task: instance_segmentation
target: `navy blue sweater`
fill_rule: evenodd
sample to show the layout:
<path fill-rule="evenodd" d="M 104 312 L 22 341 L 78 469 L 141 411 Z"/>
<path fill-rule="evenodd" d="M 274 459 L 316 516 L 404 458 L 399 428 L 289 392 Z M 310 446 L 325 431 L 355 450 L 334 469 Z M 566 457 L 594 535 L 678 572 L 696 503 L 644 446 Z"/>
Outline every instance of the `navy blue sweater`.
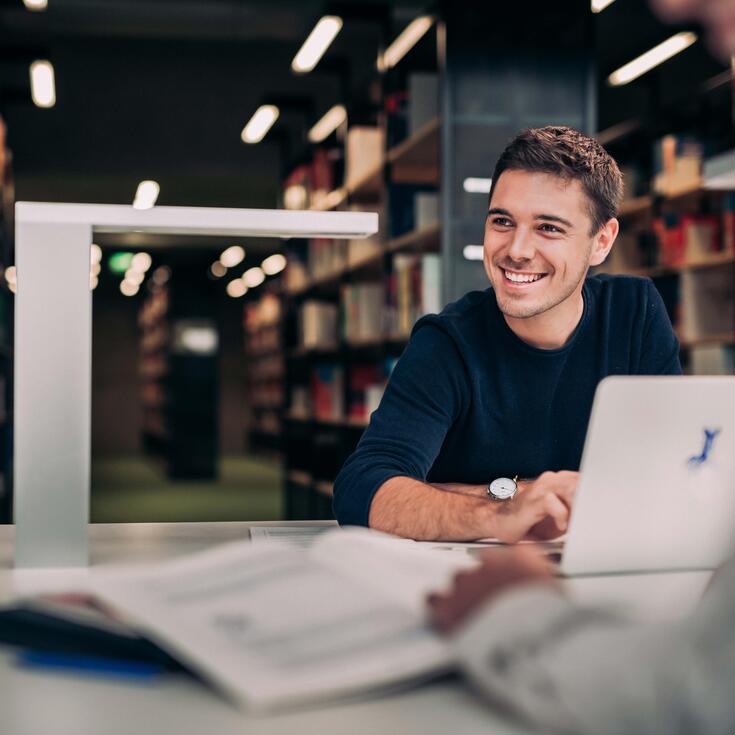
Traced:
<path fill-rule="evenodd" d="M 601 275 L 587 278 L 583 288 L 584 310 L 579 324 L 564 348 L 549 350 L 535 348 L 522 341 L 507 325 L 498 307 L 493 289 L 471 292 L 436 315 L 428 315 L 417 322 L 408 345 L 393 372 L 380 405 L 375 412 L 354 453 L 346 461 L 334 484 L 334 509 L 340 524 L 367 525 L 371 499 L 383 483 L 395 476 L 405 476 L 428 482 L 486 483 L 500 476 L 536 477 L 545 471 L 578 470 L 595 389 L 599 381 L 607 375 L 680 374 L 679 346 L 660 295 L 649 279 Z"/>

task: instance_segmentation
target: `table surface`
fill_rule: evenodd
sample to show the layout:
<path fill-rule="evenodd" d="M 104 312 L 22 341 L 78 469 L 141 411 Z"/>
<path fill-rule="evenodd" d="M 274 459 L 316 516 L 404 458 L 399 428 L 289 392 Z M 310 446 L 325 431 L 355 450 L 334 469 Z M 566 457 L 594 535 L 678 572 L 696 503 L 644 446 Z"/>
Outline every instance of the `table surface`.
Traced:
<path fill-rule="evenodd" d="M 356 735 L 380 732 L 431 735 L 495 733 L 512 735 L 526 731 L 502 719 L 455 676 L 394 692 L 370 695 L 347 702 L 267 716 L 245 714 L 216 692 L 186 677 L 169 676 L 154 684 L 135 684 L 18 669 L 6 649 L 0 653 L 0 730 L 9 735 L 63 734 L 88 735 L 153 732 L 159 735 L 210 732 L 225 735 L 253 730 L 266 735 L 350 733 Z M 249 529 L 256 525 L 300 525 L 296 522 L 270 523 L 222 522 L 214 523 L 126 524 L 94 524 L 90 526 L 91 566 L 160 560 L 205 549 L 217 543 L 249 538 Z M 618 599 L 626 592 L 643 614 L 658 618 L 668 617 L 673 607 L 679 616 L 697 601 L 708 575 L 679 573 L 663 575 L 639 575 L 573 580 L 571 588 L 574 595 L 588 601 Z M 0 601 L 54 586 L 64 590 L 87 573 L 86 569 L 16 570 L 12 568 L 13 527 L 4 525 L 0 529 Z M 305 522 L 301 525 L 314 525 L 320 522 Z"/>

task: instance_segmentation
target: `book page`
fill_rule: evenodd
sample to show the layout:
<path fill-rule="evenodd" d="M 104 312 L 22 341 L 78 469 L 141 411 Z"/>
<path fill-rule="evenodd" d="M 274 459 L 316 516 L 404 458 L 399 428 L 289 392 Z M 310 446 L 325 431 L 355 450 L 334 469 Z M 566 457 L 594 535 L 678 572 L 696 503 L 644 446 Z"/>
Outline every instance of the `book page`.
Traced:
<path fill-rule="evenodd" d="M 365 586 L 393 601 L 418 619 L 424 619 L 426 615 L 426 597 L 430 592 L 439 591 L 447 587 L 456 573 L 477 565 L 477 559 L 468 553 L 455 553 L 457 549 L 466 552 L 466 547 L 423 547 L 415 541 L 399 538 L 362 528 L 354 527 L 320 536 L 313 544 L 311 554 L 323 564 L 346 576 L 350 576 Z"/>
<path fill-rule="evenodd" d="M 359 581 L 358 576 L 321 563 L 308 553 L 276 544 L 253 546 L 246 542 L 238 542 L 185 558 L 130 570 L 101 572 L 92 577 L 91 590 L 137 622 L 137 627 L 175 656 L 252 708 L 267 708 L 341 695 L 367 688 L 387 685 L 447 667 L 450 659 L 445 643 L 406 606 L 398 603 L 393 595 L 381 593 Z M 377 571 L 378 557 L 364 558 Z M 389 553 L 379 557 L 389 562 Z"/>

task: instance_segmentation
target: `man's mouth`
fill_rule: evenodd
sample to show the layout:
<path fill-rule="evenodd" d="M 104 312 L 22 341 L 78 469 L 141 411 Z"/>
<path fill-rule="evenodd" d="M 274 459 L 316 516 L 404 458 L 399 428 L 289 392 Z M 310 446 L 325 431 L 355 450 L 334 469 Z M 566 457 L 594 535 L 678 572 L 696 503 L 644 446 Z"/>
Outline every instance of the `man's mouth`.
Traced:
<path fill-rule="evenodd" d="M 506 281 L 514 284 L 521 285 L 532 284 L 542 279 L 549 274 L 545 273 L 521 272 L 500 268 L 503 272 Z"/>

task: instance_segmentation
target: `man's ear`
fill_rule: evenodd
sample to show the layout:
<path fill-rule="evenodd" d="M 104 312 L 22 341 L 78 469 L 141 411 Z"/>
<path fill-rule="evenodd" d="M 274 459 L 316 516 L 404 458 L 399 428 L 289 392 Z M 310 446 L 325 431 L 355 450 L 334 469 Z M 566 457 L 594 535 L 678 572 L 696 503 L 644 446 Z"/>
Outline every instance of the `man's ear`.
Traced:
<path fill-rule="evenodd" d="M 590 257 L 590 266 L 596 266 L 602 264 L 606 258 L 619 232 L 619 221 L 615 218 L 610 218 L 601 228 L 595 236 L 592 251 Z"/>

